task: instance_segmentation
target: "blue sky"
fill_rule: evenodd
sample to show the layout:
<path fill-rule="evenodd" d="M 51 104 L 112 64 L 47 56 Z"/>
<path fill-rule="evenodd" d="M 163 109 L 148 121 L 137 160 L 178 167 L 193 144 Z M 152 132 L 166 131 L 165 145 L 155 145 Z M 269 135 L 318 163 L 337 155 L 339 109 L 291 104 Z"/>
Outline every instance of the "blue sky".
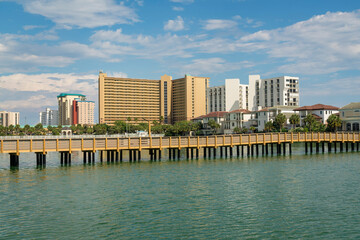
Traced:
<path fill-rule="evenodd" d="M 300 77 L 300 104 L 305 105 L 320 103 L 334 105 L 340 107 L 350 102 L 360 102 L 360 1 L 354 0 L 285 0 L 137 0 L 132 1 L 100 0 L 0 0 L 0 110 L 20 111 L 21 123 L 37 124 L 38 120 L 38 113 L 47 107 L 57 109 L 56 96 L 62 92 L 81 93 L 87 95 L 89 100 L 97 100 L 97 77 L 100 69 L 112 76 L 157 79 L 165 73 L 177 78 L 187 74 L 210 77 L 210 86 L 222 85 L 225 78 L 240 78 L 241 83 L 248 84 L 248 74 L 259 74 L 264 78 L 286 75 Z"/>

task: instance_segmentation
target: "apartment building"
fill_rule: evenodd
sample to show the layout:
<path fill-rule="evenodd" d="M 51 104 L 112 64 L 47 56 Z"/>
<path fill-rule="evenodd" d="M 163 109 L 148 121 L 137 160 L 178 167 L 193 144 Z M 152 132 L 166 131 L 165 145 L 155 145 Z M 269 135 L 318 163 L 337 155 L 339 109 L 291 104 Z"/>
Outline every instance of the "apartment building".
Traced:
<path fill-rule="evenodd" d="M 249 78 L 249 84 L 251 95 L 249 104 L 252 108 L 253 111 L 259 110 L 263 108 L 277 106 L 277 105 L 286 106 L 299 106 L 300 102 L 299 97 L 299 78 L 297 77 L 284 76 L 266 79 L 260 79 L 260 75 L 250 75 Z"/>
<path fill-rule="evenodd" d="M 6 127 L 10 126 L 11 125 L 15 126 L 21 123 L 19 122 L 20 116 L 19 112 L 14 112 L 0 111 L 0 125 Z"/>
<path fill-rule="evenodd" d="M 339 113 L 340 118 L 342 121 L 342 130 L 347 131 L 360 131 L 360 102 L 353 102 L 349 104 L 348 104 L 343 107 L 339 109 Z"/>
<path fill-rule="evenodd" d="M 209 82 L 209 78 L 191 76 L 186 74 L 184 78 L 174 79 L 171 76 L 165 75 L 159 80 L 124 78 L 108 77 L 106 73 L 99 72 L 99 123 L 113 124 L 116 120 L 121 120 L 125 121 L 129 118 L 133 121 L 143 122 L 146 121 L 159 121 L 162 116 L 164 123 L 173 123 L 178 121 L 187 120 L 206 114 L 207 106 L 206 92 Z"/>
<path fill-rule="evenodd" d="M 299 106 L 299 78 L 286 76 L 265 79 L 261 79 L 259 75 L 249 75 L 249 85 L 241 84 L 239 79 L 225 79 L 225 85 L 221 86 L 210 87 L 207 94 L 209 101 L 209 112 L 218 111 L 232 111 L 238 109 L 246 109 L 252 111 L 256 111 L 265 108 L 279 105 L 288 106 Z"/>
<path fill-rule="evenodd" d="M 277 115 L 281 113 L 285 115 L 286 117 L 286 121 L 285 125 L 290 124 L 290 120 L 289 122 L 290 117 L 294 114 L 298 114 L 298 113 L 295 108 L 296 107 L 288 106 L 275 106 L 271 107 L 265 108 L 255 112 L 255 118 L 257 122 L 256 126 L 258 131 L 264 131 L 266 122 L 270 122 L 268 121 L 274 122 L 275 119 Z"/>
<path fill-rule="evenodd" d="M 80 101 L 84 101 L 86 100 L 86 96 L 81 94 L 61 93 L 61 94 L 57 96 L 58 102 L 59 125 L 72 125 L 74 121 L 73 116 L 74 101 L 75 99 L 79 99 Z"/>
<path fill-rule="evenodd" d="M 240 108 L 245 109 L 247 108 L 248 98 L 248 85 L 240 84 L 240 79 L 225 79 L 225 85 L 220 86 L 210 87 L 207 92 L 208 104 L 208 112 L 225 111 L 232 111 Z"/>
<path fill-rule="evenodd" d="M 93 125 L 94 123 L 94 118 L 95 102 L 93 101 L 88 101 L 77 99 L 76 98 L 73 102 L 73 120 L 72 125 L 78 125 L 76 124 L 87 125 Z"/>
<path fill-rule="evenodd" d="M 44 126 L 51 126 L 58 125 L 59 123 L 59 117 L 58 110 L 52 110 L 49 108 L 45 108 L 47 109 L 43 112 L 41 112 L 39 113 L 40 123 Z"/>

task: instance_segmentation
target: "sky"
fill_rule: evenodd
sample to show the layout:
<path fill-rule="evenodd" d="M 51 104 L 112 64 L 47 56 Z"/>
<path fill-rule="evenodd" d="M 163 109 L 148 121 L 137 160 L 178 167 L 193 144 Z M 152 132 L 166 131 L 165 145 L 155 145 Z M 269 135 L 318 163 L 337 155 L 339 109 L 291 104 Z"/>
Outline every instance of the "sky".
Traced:
<path fill-rule="evenodd" d="M 223 85 L 226 78 L 239 78 L 242 84 L 248 84 L 248 74 L 260 74 L 261 78 L 268 78 L 282 76 L 294 76 L 300 78 L 300 106 L 310 105 L 319 103 L 341 107 L 351 102 L 360 102 L 360 1 L 354 0 L 172 0 L 0 0 L 0 110 L 20 112 L 20 124 L 35 124 L 39 122 L 39 112 L 46 108 L 57 109 L 57 95 L 61 93 L 80 93 L 86 95 L 88 100 L 97 101 L 97 81 L 99 71 L 107 72 L 108 76 L 137 78 L 158 79 L 165 74 L 178 78 L 187 74 L 210 78 L 210 86 Z"/>

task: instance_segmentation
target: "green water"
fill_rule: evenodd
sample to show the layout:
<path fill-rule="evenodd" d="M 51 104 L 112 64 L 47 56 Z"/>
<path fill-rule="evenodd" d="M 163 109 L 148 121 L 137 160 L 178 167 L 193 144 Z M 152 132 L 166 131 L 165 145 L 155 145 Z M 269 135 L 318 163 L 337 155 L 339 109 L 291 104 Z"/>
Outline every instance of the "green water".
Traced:
<path fill-rule="evenodd" d="M 38 170 L 33 166 L 35 159 L 32 154 L 28 161 L 21 159 L 20 170 L 8 170 L 8 155 L 0 156 L 0 239 L 207 239 L 360 239 L 360 153 L 333 153 L 308 155 L 298 154 L 283 157 L 235 158 L 231 159 L 191 160 L 152 162 L 82 165 L 80 160 L 75 158 L 72 167 L 58 167 L 58 155 L 49 156 L 47 168 Z"/>

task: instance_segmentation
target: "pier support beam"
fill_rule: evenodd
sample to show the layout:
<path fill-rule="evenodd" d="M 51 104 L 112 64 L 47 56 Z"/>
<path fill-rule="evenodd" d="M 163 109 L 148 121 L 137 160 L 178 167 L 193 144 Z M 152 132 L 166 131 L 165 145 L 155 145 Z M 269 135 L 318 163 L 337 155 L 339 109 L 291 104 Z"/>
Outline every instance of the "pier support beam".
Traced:
<path fill-rule="evenodd" d="M 18 168 L 19 166 L 19 155 L 18 155 L 15 153 L 10 153 L 10 168 Z"/>

